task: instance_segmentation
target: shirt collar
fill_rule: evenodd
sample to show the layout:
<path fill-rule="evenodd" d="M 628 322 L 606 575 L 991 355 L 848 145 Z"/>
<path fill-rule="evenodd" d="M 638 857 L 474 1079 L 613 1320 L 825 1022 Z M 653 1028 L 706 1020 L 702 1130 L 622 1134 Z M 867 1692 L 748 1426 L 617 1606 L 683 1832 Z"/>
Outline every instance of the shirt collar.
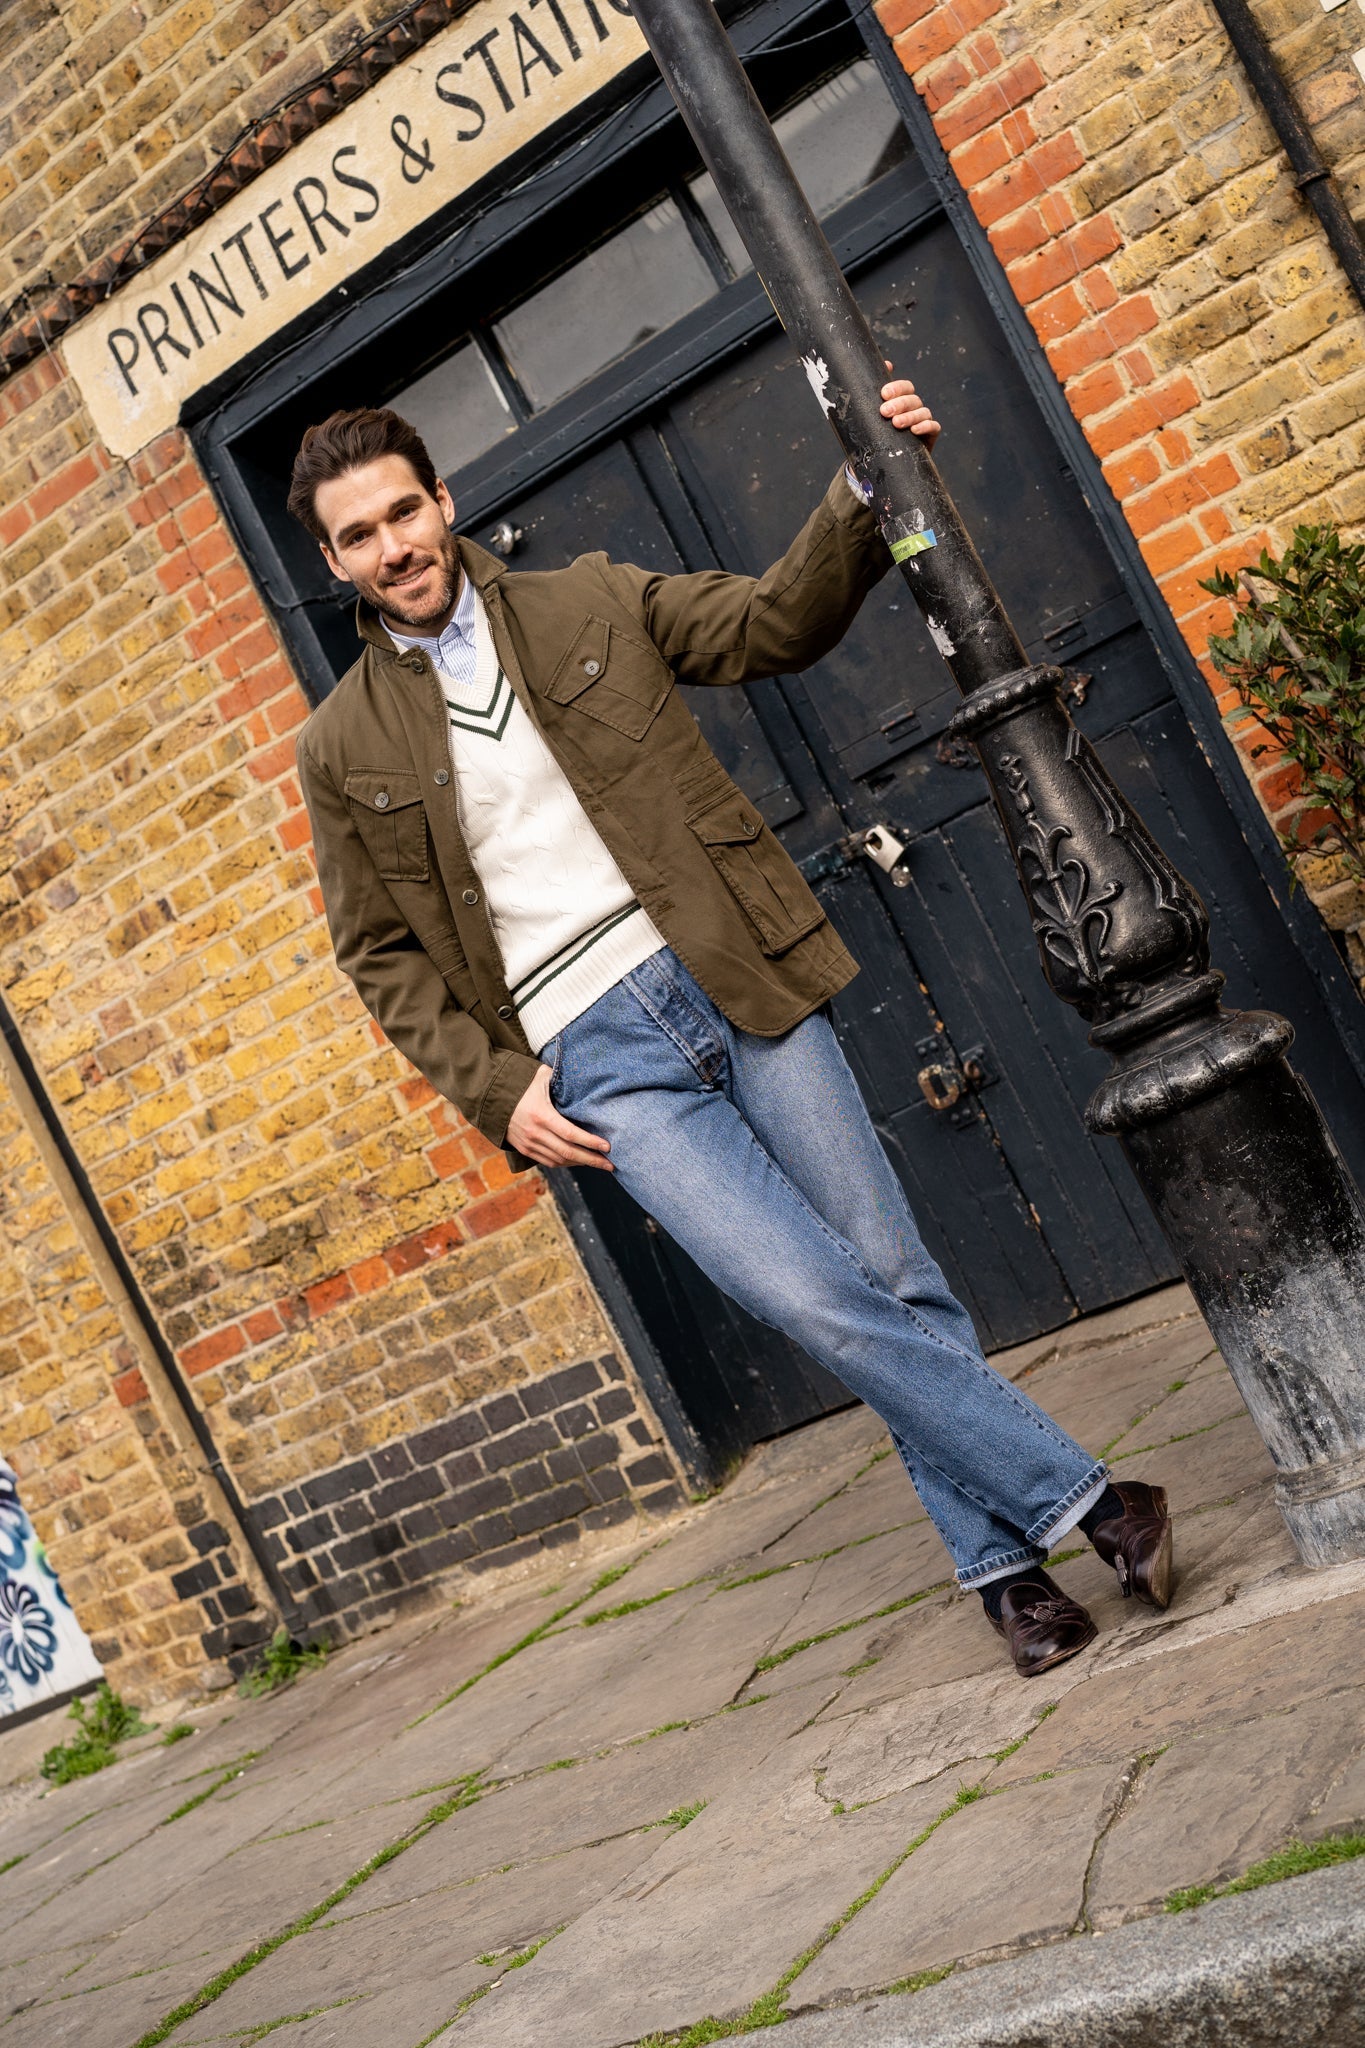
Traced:
<path fill-rule="evenodd" d="M 468 573 L 462 573 L 459 596 L 452 619 L 440 635 L 413 635 L 399 632 L 385 621 L 385 628 L 396 647 L 404 651 L 413 649 L 426 652 L 439 667 L 442 651 L 453 652 L 461 643 L 468 648 L 474 648 L 476 629 L 476 595 L 473 582 Z"/>

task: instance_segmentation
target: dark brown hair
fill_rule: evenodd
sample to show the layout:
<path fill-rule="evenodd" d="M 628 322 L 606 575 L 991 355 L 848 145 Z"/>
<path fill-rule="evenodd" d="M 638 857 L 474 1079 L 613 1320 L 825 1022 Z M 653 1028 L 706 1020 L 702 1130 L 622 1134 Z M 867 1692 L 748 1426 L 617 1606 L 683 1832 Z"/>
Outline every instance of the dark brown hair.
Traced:
<path fill-rule="evenodd" d="M 293 465 L 287 502 L 288 510 L 321 542 L 329 538 L 315 511 L 316 492 L 322 484 L 392 454 L 407 459 L 424 489 L 434 498 L 438 477 L 423 440 L 413 426 L 390 409 L 366 407 L 333 412 L 324 422 L 307 428 Z"/>

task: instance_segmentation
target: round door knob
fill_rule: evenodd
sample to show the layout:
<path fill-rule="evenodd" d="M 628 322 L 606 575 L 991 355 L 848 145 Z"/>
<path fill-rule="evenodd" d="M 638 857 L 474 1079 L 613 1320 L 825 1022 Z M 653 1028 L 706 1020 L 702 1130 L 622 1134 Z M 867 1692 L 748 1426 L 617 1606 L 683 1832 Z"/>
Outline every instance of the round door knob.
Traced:
<path fill-rule="evenodd" d="M 449 783 L 450 777 L 449 771 L 445 769 L 438 769 L 435 773 L 434 779 L 438 786 L 445 786 Z"/>
<path fill-rule="evenodd" d="M 473 889 L 466 889 L 463 893 L 463 900 L 466 905 L 472 906 L 477 904 L 479 900 L 478 890 Z"/>
<path fill-rule="evenodd" d="M 504 519 L 495 526 L 490 535 L 490 545 L 495 552 L 504 558 L 510 558 L 517 548 L 523 536 L 523 530 Z"/>
<path fill-rule="evenodd" d="M 381 789 L 376 795 L 374 800 L 376 808 L 383 810 L 388 807 L 390 803 L 390 793 Z"/>

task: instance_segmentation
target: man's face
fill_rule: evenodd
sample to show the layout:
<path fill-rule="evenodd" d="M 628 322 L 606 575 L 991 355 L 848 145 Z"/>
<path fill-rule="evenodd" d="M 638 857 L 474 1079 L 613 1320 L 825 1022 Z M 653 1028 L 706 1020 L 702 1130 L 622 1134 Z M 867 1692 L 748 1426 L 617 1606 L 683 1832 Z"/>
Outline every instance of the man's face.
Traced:
<path fill-rule="evenodd" d="M 455 507 L 443 482 L 438 481 L 435 498 L 427 492 L 404 456 L 388 455 L 318 486 L 314 508 L 329 537 L 321 549 L 332 573 L 355 586 L 362 596 L 401 627 L 422 634 L 440 632 L 452 616 L 461 573 L 452 531 Z"/>

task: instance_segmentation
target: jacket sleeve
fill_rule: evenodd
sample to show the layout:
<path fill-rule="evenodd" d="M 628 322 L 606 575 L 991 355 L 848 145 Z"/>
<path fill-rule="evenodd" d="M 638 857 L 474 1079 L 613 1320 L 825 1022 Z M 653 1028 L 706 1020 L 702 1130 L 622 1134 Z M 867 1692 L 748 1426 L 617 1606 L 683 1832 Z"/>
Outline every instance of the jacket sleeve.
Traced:
<path fill-rule="evenodd" d="M 540 1065 L 531 1055 L 493 1045 L 485 1029 L 455 1002 L 445 982 L 383 884 L 337 784 L 300 741 L 297 752 L 300 780 L 311 823 L 325 911 L 337 962 L 390 1040 L 440 1093 L 452 1102 L 492 1144 L 505 1148 L 508 1121 Z M 513 1164 L 529 1164 L 514 1154 Z"/>
<path fill-rule="evenodd" d="M 618 596 L 639 609 L 653 643 L 682 682 L 727 685 L 811 666 L 841 640 L 873 586 L 892 564 L 874 517 L 849 484 L 842 469 L 784 556 L 758 578 L 716 571 L 667 576 L 604 561 L 604 572 Z"/>

